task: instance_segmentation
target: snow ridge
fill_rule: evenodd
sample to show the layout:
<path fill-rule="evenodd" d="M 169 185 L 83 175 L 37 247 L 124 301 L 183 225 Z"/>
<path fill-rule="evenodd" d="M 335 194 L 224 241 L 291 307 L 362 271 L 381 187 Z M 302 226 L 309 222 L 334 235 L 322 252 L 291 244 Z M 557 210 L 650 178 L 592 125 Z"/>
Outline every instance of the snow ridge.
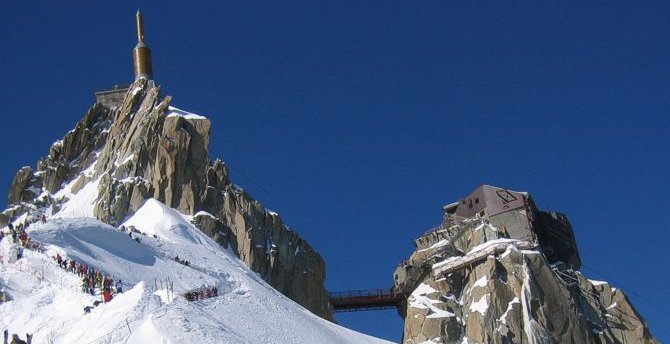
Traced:
<path fill-rule="evenodd" d="M 11 248 L 17 247 L 7 235 L 1 242 L 0 288 L 10 295 L 11 300 L 0 304 L 0 325 L 11 333 L 34 333 L 33 343 L 170 343 L 174 341 L 199 343 L 388 343 L 344 328 L 318 317 L 272 288 L 246 266 L 230 251 L 223 248 L 191 224 L 191 216 L 182 214 L 151 198 L 134 214 L 123 223 L 124 228 L 134 228 L 136 232 L 127 232 L 79 214 L 90 214 L 96 195 L 95 180 L 75 194 L 68 193 L 70 200 L 45 224 L 37 222 L 28 226 L 26 231 L 31 239 L 43 244 L 44 253 L 24 248 L 22 258 L 11 264 L 7 258 Z M 122 280 L 125 292 L 85 314 L 82 310 L 101 297 L 82 293 L 80 277 L 55 265 L 52 257 L 59 253 L 63 258 L 92 266 L 117 280 Z M 191 289 L 218 287 L 220 296 L 198 301 L 190 302 L 180 295 Z M 175 260 L 176 256 L 191 263 L 187 266 Z"/>

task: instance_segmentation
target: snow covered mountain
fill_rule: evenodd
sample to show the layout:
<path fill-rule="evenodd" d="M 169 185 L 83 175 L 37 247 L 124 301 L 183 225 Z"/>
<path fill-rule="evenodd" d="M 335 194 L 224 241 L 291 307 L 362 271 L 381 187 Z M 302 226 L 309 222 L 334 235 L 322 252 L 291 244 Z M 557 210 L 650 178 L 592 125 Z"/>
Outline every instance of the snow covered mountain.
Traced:
<path fill-rule="evenodd" d="M 140 78 L 128 88 L 99 94 L 96 103 L 73 129 L 52 145 L 47 156 L 39 161 L 36 168 L 24 167 L 19 170 L 10 189 L 9 208 L 0 214 L 0 229 L 7 234 L 2 241 L 0 273 L 0 326 L 11 334 L 31 333 L 35 343 L 379 343 L 385 341 L 348 330 L 330 322 L 332 311 L 324 285 L 325 265 L 319 254 L 275 213 L 269 211 L 229 179 L 225 162 L 208 159 L 209 119 L 168 106 L 172 97 L 163 97 L 153 81 Z M 86 266 L 113 280 L 113 287 L 120 279 L 123 292 L 114 296 L 110 302 L 94 306 L 101 298 L 99 286 L 94 287 L 94 295 L 85 292 L 84 279 L 88 274 L 77 269 Z M 76 263 L 73 270 L 60 267 L 53 257 Z M 20 238 L 12 239 L 12 226 Z"/>
<path fill-rule="evenodd" d="M 141 240 L 136 241 L 120 230 L 89 217 L 55 216 L 45 224 L 33 223 L 26 230 L 31 239 L 42 244 L 46 251 L 23 249 L 23 258 L 13 263 L 3 262 L 0 269 L 2 287 L 10 296 L 11 301 L 0 304 L 2 328 L 9 329 L 9 333 L 32 333 L 36 343 L 355 343 L 380 343 L 385 342 L 341 327 L 316 316 L 272 288 L 246 266 L 228 249 L 223 248 L 192 225 L 192 217 L 180 213 L 150 198 L 124 225 L 133 227 L 144 234 L 133 233 Z M 123 282 L 124 292 L 115 296 L 112 301 L 93 308 L 89 314 L 84 313 L 83 308 L 92 304 L 101 297 L 82 293 L 81 280 L 76 274 L 59 267 L 53 259 L 57 254 L 68 260 L 94 267 Z M 190 302 L 182 296 L 186 291 L 214 288 L 218 288 L 218 297 Z M 11 245 L 10 236 L 2 240 L 3 256 L 7 258 Z M 189 267 L 174 260 L 175 256 L 190 262 Z"/>

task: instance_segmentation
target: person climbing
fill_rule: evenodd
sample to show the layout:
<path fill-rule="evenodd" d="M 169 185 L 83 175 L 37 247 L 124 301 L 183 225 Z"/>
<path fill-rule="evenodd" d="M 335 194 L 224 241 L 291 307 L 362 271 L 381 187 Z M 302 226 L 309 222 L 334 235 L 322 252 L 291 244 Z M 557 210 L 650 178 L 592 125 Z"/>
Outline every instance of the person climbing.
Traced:
<path fill-rule="evenodd" d="M 28 344 L 25 341 L 21 340 L 17 334 L 13 334 L 12 337 L 12 342 L 11 340 L 10 344 Z"/>
<path fill-rule="evenodd" d="M 44 224 L 48 221 L 47 220 L 45 214 L 42 214 L 41 219 L 41 223 Z"/>
<path fill-rule="evenodd" d="M 84 276 L 82 280 L 82 292 L 85 293 L 89 293 L 89 286 L 88 277 Z"/>
<path fill-rule="evenodd" d="M 120 278 L 116 284 L 116 287 L 117 293 L 122 293 L 122 281 L 121 282 Z"/>
<path fill-rule="evenodd" d="M 29 240 L 27 233 L 22 229 L 18 231 L 19 233 L 19 238 L 21 242 L 21 244 L 25 247 L 27 247 Z"/>
<path fill-rule="evenodd" d="M 12 240 L 14 244 L 16 244 L 18 239 L 18 234 L 16 230 L 12 229 L 11 232 Z"/>
<path fill-rule="evenodd" d="M 103 302 L 106 303 L 110 302 L 112 300 L 112 296 L 110 291 L 108 290 L 110 289 L 105 289 L 103 292 L 102 297 L 103 295 Z"/>

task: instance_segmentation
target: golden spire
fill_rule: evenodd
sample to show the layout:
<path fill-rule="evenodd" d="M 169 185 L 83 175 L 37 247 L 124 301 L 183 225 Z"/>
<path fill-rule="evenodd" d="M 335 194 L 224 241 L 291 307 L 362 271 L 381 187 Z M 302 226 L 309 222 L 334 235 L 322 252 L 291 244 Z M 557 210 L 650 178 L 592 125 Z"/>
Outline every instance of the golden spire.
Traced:
<path fill-rule="evenodd" d="M 152 71 L 151 54 L 150 50 L 144 41 L 144 37 L 142 17 L 141 13 L 138 8 L 136 15 L 137 38 L 138 40 L 137 46 L 133 49 L 133 55 L 135 78 L 136 80 L 140 78 L 152 79 L 153 77 Z"/>
<path fill-rule="evenodd" d="M 136 14 L 136 18 L 137 34 L 138 43 L 144 41 L 144 36 L 143 29 L 142 16 L 140 10 L 138 9 Z"/>

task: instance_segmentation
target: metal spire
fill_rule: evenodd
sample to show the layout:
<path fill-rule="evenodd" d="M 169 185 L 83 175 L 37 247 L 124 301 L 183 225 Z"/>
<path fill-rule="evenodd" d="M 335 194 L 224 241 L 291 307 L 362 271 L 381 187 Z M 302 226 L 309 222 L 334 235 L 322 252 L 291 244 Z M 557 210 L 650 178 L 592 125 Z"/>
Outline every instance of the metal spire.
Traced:
<path fill-rule="evenodd" d="M 140 10 L 138 9 L 136 14 L 136 18 L 137 34 L 138 43 L 143 42 L 144 42 L 144 36 L 143 29 L 142 16 Z"/>
<path fill-rule="evenodd" d="M 149 79 L 153 78 L 151 58 L 151 54 L 150 50 L 144 41 L 143 22 L 141 13 L 138 8 L 136 15 L 136 20 L 137 36 L 138 42 L 133 50 L 133 56 L 135 76 L 136 80 L 143 77 Z"/>

